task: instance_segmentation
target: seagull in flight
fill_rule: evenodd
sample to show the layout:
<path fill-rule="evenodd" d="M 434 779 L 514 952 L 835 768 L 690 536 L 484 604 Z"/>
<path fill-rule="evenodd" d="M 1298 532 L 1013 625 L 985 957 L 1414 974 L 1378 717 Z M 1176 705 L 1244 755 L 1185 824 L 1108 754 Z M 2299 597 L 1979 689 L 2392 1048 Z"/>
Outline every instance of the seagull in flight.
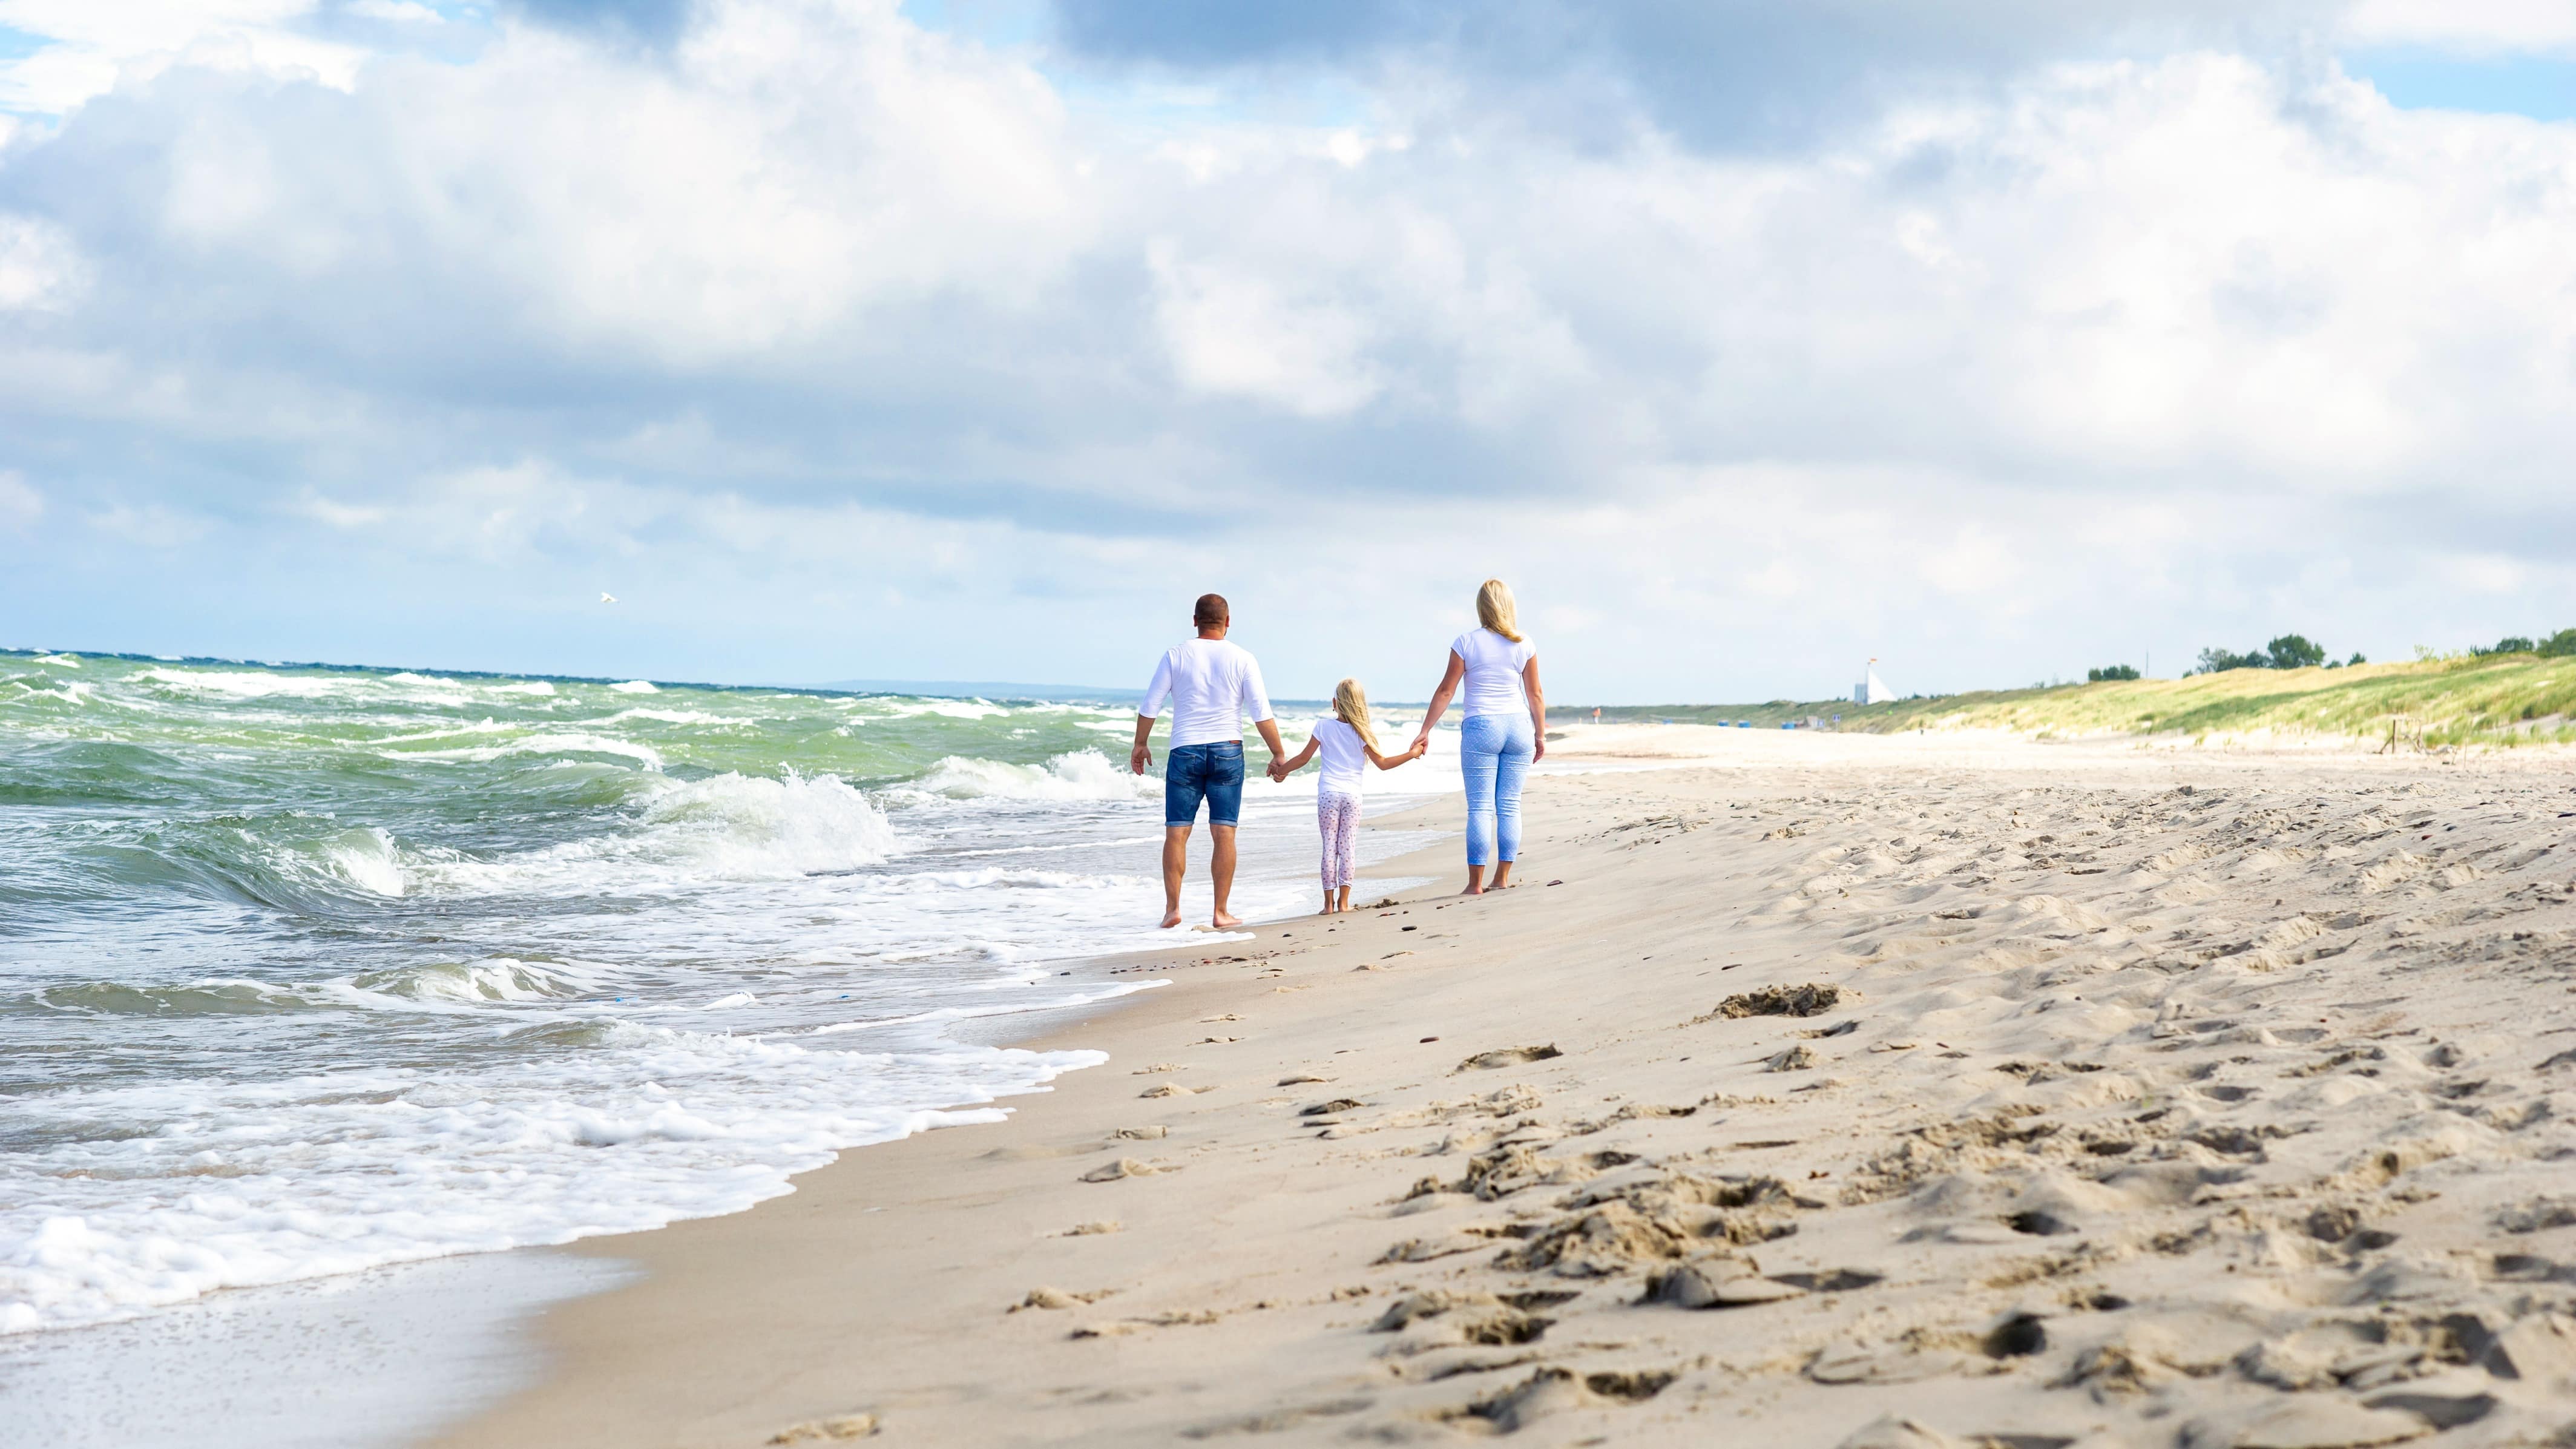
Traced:
<path fill-rule="evenodd" d="M 600 595 L 600 603 L 605 604 L 614 604 L 619 602 L 615 596 L 604 591 Z"/>

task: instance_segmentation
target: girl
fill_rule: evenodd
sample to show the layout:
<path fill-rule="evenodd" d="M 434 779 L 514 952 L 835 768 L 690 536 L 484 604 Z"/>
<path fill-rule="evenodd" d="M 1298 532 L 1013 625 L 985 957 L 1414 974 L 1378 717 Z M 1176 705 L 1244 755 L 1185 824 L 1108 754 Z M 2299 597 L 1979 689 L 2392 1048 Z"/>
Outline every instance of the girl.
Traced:
<path fill-rule="evenodd" d="M 1363 688 L 1354 678 L 1339 681 L 1332 702 L 1333 717 L 1319 721 L 1309 742 L 1298 754 L 1271 767 L 1272 779 L 1281 781 L 1321 754 L 1322 762 L 1317 798 L 1322 847 L 1323 914 L 1347 912 L 1354 875 L 1352 860 L 1359 818 L 1363 759 L 1385 771 L 1420 757 L 1428 747 L 1419 741 L 1408 751 L 1391 756 L 1379 753 Z"/>

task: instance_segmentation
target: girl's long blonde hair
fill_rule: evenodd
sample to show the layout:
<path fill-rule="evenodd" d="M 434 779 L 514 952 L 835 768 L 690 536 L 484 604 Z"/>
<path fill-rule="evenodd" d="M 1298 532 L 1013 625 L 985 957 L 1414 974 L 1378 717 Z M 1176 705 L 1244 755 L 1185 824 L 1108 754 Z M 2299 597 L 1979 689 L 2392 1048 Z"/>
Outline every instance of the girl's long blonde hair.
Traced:
<path fill-rule="evenodd" d="M 1511 590 L 1502 580 L 1489 578 L 1481 585 L 1476 602 L 1477 613 L 1483 627 L 1513 642 L 1522 642 L 1524 637 L 1517 627 L 1515 602 Z"/>
<path fill-rule="evenodd" d="M 1370 749 L 1379 749 L 1379 744 L 1373 730 L 1369 708 L 1364 690 L 1355 678 L 1344 678 L 1336 685 L 1332 705 L 1335 716 L 1352 728 Z"/>

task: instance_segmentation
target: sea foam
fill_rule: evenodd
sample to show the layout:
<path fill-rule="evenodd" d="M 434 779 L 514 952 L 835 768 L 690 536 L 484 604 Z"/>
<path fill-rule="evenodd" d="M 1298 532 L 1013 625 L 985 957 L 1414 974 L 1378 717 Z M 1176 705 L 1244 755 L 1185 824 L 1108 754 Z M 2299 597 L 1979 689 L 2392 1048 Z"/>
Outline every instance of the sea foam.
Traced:
<path fill-rule="evenodd" d="M 790 1174 L 824 1163 L 838 1150 L 943 1125 L 999 1120 L 1003 1112 L 975 1105 L 1038 1088 L 1060 1072 L 1104 1061 L 1100 1054 L 971 1049 L 875 1054 L 816 1051 L 784 1043 L 611 1021 L 599 1045 L 495 1079 L 381 1066 L 260 1084 L 201 1079 L 54 1092 L 12 1110 L 96 1127 L 129 1123 L 133 1135 L 57 1144 L 15 1154 L 19 1194 L 39 1180 L 48 1186 L 0 1220 L 0 1334 L 110 1319 L 226 1288 L 287 1281 L 448 1254 L 559 1242 L 737 1210 L 788 1190 Z"/>
<path fill-rule="evenodd" d="M 1163 785 L 1158 778 L 1137 776 L 1097 752 L 1077 751 L 1059 755 L 1038 766 L 956 756 L 944 757 L 913 786 L 920 791 L 956 798 L 997 798 L 1027 800 L 1128 800 L 1159 796 Z"/>

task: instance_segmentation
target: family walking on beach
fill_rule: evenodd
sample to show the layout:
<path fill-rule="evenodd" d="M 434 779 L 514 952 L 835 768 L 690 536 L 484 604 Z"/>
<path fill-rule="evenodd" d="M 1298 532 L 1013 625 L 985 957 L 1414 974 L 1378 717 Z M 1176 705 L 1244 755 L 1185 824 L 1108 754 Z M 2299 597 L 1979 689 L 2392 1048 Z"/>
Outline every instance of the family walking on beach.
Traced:
<path fill-rule="evenodd" d="M 1178 926 L 1188 843 L 1204 802 L 1212 837 L 1213 928 L 1230 929 L 1242 924 L 1227 908 L 1237 862 L 1236 837 L 1244 782 L 1243 719 L 1251 719 L 1272 756 L 1267 776 L 1278 783 L 1321 756 L 1317 801 L 1325 914 L 1348 911 L 1365 764 L 1386 771 L 1420 758 L 1453 697 L 1462 704 L 1461 769 L 1467 804 L 1467 895 L 1508 887 L 1520 840 L 1520 794 L 1526 769 L 1545 754 L 1545 708 L 1534 646 L 1519 629 L 1513 595 L 1501 580 L 1488 579 L 1476 594 L 1477 627 L 1451 642 L 1446 669 L 1409 748 L 1393 755 L 1380 751 L 1363 687 L 1348 677 L 1335 686 L 1331 717 L 1319 721 L 1304 749 L 1287 757 L 1257 662 L 1248 651 L 1227 641 L 1231 614 L 1225 598 L 1212 592 L 1196 600 L 1194 637 L 1162 655 L 1139 707 L 1130 767 L 1141 776 L 1152 764 L 1148 737 L 1167 702 L 1173 713 L 1165 770 L 1165 831 L 1161 863 L 1167 905 L 1162 927 Z"/>

